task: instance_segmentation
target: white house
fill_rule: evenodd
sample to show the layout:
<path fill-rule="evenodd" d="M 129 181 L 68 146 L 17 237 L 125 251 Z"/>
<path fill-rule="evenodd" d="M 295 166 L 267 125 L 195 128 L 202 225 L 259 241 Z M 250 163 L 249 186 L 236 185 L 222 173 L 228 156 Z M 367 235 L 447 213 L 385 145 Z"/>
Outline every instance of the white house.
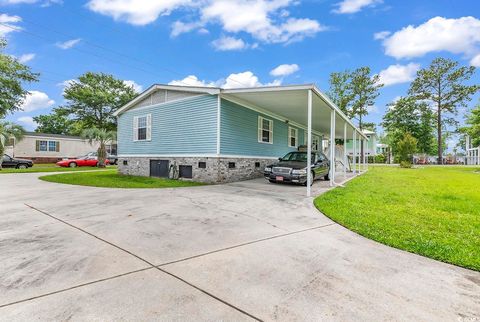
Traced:
<path fill-rule="evenodd" d="M 23 139 L 16 142 L 12 140 L 6 148 L 5 153 L 13 157 L 33 160 L 36 163 L 44 163 L 55 162 L 65 158 L 74 158 L 97 150 L 99 146 L 98 142 L 91 144 L 86 140 L 78 136 L 74 136 L 31 132 L 27 132 Z"/>

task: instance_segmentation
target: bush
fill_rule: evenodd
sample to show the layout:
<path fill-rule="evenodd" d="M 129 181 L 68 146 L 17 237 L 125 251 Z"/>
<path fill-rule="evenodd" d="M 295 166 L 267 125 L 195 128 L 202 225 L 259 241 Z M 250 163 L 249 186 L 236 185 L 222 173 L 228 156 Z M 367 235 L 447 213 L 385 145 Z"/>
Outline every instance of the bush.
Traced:
<path fill-rule="evenodd" d="M 378 154 L 380 155 L 376 155 L 375 158 L 375 163 L 385 163 L 386 161 L 386 156 L 383 154 Z"/>
<path fill-rule="evenodd" d="M 413 137 L 410 133 L 405 133 L 402 140 L 398 143 L 398 153 L 400 160 L 400 162 L 405 161 L 411 162 L 413 155 L 416 151 L 417 147 L 417 139 Z"/>
<path fill-rule="evenodd" d="M 403 168 L 412 168 L 412 163 L 409 161 L 401 161 L 400 163 L 400 167 Z"/>

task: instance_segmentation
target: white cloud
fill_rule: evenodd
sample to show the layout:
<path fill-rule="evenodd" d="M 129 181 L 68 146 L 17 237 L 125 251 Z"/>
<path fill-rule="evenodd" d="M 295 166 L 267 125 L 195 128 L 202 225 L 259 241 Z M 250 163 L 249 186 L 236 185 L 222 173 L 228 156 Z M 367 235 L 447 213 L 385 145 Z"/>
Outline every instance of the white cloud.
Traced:
<path fill-rule="evenodd" d="M 245 49 L 249 46 L 242 39 L 238 39 L 233 37 L 226 36 L 222 36 L 222 37 L 213 41 L 212 44 L 216 50 L 222 51 L 239 50 Z"/>
<path fill-rule="evenodd" d="M 382 40 L 388 37 L 391 33 L 390 31 L 380 31 L 382 32 L 378 32 L 374 34 L 374 39 L 377 40 Z"/>
<path fill-rule="evenodd" d="M 88 8 L 93 11 L 108 16 L 113 17 L 115 20 L 124 21 L 134 25 L 146 25 L 152 23 L 161 15 L 169 15 L 174 10 L 182 6 L 195 6 L 197 1 L 187 0 L 90 0 L 87 4 Z"/>
<path fill-rule="evenodd" d="M 126 80 L 125 79 L 124 84 L 133 88 L 135 92 L 139 93 L 143 91 L 143 86 L 136 83 L 135 81 L 131 80 Z"/>
<path fill-rule="evenodd" d="M 464 17 L 456 19 L 449 19 L 441 17 L 435 17 L 416 27 L 411 25 L 407 26 L 388 37 L 383 40 L 383 44 L 386 54 L 398 59 L 405 58 L 420 57 L 430 52 L 446 51 L 456 54 L 463 54 L 467 56 L 472 56 L 477 51 L 480 44 L 480 20 L 473 17 Z"/>
<path fill-rule="evenodd" d="M 384 86 L 388 86 L 401 83 L 410 82 L 415 78 L 416 72 L 420 69 L 420 65 L 415 63 L 410 63 L 406 65 L 394 64 L 396 65 L 391 65 L 379 73 L 380 78 L 380 82 L 384 84 Z"/>
<path fill-rule="evenodd" d="M 190 75 L 180 80 L 173 80 L 167 84 L 170 84 L 168 85 L 188 86 L 211 87 L 217 87 L 217 84 L 214 82 L 209 82 L 201 80 L 198 79 L 196 75 Z"/>
<path fill-rule="evenodd" d="M 277 67 L 270 71 L 270 75 L 277 77 L 287 76 L 296 72 L 299 70 L 299 66 L 296 64 L 284 64 L 277 66 Z"/>
<path fill-rule="evenodd" d="M 72 48 L 77 45 L 77 44 L 81 42 L 82 39 L 78 38 L 77 39 L 73 39 L 63 42 L 58 42 L 57 41 L 56 46 L 64 50 Z"/>
<path fill-rule="evenodd" d="M 90 10 L 135 25 L 146 25 L 152 23 L 162 15 L 169 15 L 172 11 L 182 8 L 187 8 L 193 13 L 191 22 L 176 21 L 172 25 L 171 37 L 175 37 L 183 33 L 198 29 L 205 33 L 207 24 L 220 24 L 224 32 L 233 33 L 246 32 L 259 41 L 270 43 L 287 43 L 301 40 L 306 37 L 314 35 L 319 32 L 328 29 L 317 21 L 306 18 L 291 18 L 286 8 L 298 4 L 298 0 L 154 0 L 91 0 L 86 4 Z"/>
<path fill-rule="evenodd" d="M 479 54 L 475 56 L 471 59 L 470 63 L 471 65 L 476 67 L 480 67 L 480 54 Z"/>
<path fill-rule="evenodd" d="M 34 130 L 37 126 L 37 124 L 33 119 L 31 116 L 23 116 L 18 118 L 17 117 L 17 121 L 23 125 L 26 129 L 30 131 Z"/>
<path fill-rule="evenodd" d="M 0 14 L 0 23 L 2 23 L 2 25 L 0 25 L 0 37 L 2 37 L 8 34 L 8 33 L 20 30 L 21 28 L 15 25 L 17 23 L 22 21 L 21 17 L 14 15 L 16 16 L 11 16 L 7 14 Z"/>
<path fill-rule="evenodd" d="M 188 86 L 213 87 L 230 88 L 246 88 L 250 87 L 273 86 L 277 86 L 282 84 L 281 80 L 276 79 L 271 82 L 267 83 L 261 83 L 256 75 L 249 71 L 239 73 L 233 73 L 224 79 L 222 79 L 215 81 L 206 81 L 198 79 L 198 77 L 194 75 L 190 75 L 185 78 L 181 80 L 174 80 L 168 83 L 169 85 Z"/>
<path fill-rule="evenodd" d="M 382 0 L 344 0 L 335 4 L 337 7 L 337 9 L 334 9 L 333 12 L 341 14 L 350 14 L 355 13 L 361 11 L 364 7 L 373 6 L 383 2 Z"/>
<path fill-rule="evenodd" d="M 50 107 L 55 103 L 55 101 L 49 98 L 47 94 L 43 92 L 32 90 L 34 91 L 29 91 L 29 93 L 24 100 L 22 106 L 21 105 L 21 110 L 25 112 L 29 112 Z"/>
<path fill-rule="evenodd" d="M 24 64 L 27 63 L 35 58 L 36 55 L 33 53 L 27 53 L 29 54 L 24 54 L 18 57 L 18 61 Z"/>

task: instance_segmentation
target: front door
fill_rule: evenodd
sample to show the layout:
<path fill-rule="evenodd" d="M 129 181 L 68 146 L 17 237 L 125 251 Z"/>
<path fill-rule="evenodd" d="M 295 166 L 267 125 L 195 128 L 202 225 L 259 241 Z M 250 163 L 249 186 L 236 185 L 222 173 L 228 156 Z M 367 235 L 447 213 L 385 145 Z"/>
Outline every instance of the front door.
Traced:
<path fill-rule="evenodd" d="M 169 161 L 167 160 L 150 160 L 150 176 L 155 177 L 157 177 L 168 178 L 169 174 Z"/>

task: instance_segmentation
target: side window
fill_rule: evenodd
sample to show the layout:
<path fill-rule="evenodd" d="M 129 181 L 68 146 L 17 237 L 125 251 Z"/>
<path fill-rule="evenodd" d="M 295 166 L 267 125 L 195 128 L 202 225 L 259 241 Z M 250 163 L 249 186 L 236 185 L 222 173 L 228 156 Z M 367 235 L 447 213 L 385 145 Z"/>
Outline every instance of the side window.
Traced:
<path fill-rule="evenodd" d="M 51 152 L 59 152 L 59 142 L 57 141 L 48 141 L 48 151 Z"/>
<path fill-rule="evenodd" d="M 36 141 L 37 145 L 37 149 L 35 150 L 39 151 L 43 151 L 43 152 L 47 151 L 47 146 L 48 142 L 45 140 L 38 140 Z"/>
<path fill-rule="evenodd" d="M 288 132 L 289 132 L 288 141 L 288 146 L 291 147 L 297 147 L 298 145 L 298 130 L 295 128 L 289 127 Z"/>
<path fill-rule="evenodd" d="M 258 142 L 262 143 L 266 143 L 273 144 L 273 121 L 268 119 L 262 118 L 264 117 L 259 116 L 258 119 Z"/>
<path fill-rule="evenodd" d="M 147 141 L 151 140 L 151 114 L 146 115 L 142 116 L 137 116 L 133 118 L 133 133 L 134 141 Z"/>

